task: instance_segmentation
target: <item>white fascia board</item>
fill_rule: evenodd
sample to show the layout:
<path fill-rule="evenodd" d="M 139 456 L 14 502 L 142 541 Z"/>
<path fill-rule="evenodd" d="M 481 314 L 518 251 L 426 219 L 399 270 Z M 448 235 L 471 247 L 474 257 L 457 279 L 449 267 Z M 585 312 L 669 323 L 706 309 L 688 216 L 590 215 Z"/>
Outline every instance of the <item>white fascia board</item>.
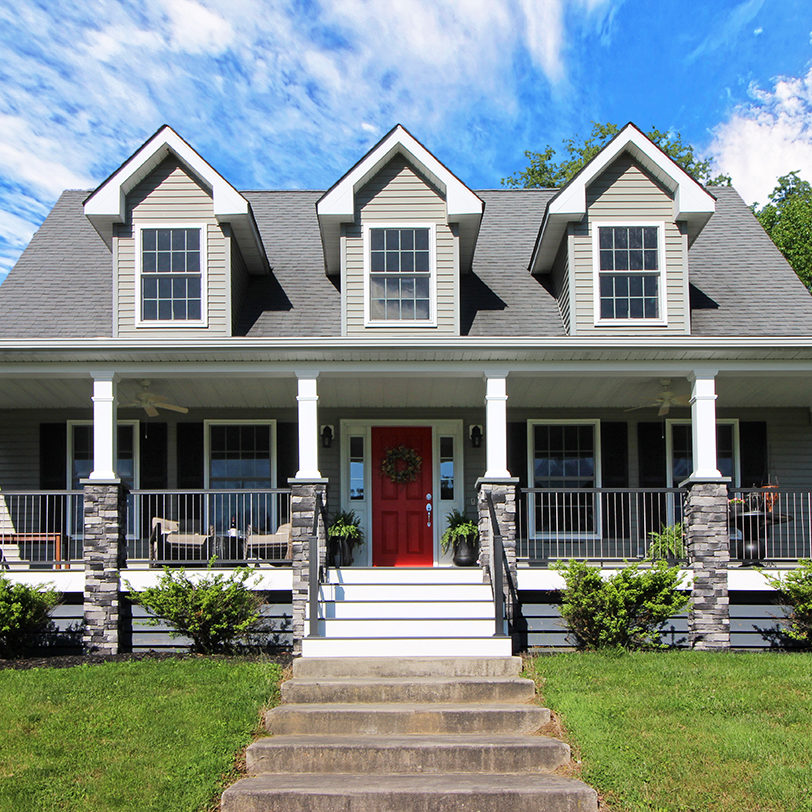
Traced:
<path fill-rule="evenodd" d="M 465 185 L 399 124 L 391 133 L 362 159 L 338 184 L 325 194 L 317 204 L 318 217 L 336 217 L 348 222 L 354 218 L 354 197 L 359 188 L 396 154 L 401 153 L 446 194 L 447 215 L 450 222 L 467 215 L 482 215 L 484 202 Z"/>
<path fill-rule="evenodd" d="M 84 205 L 84 214 L 96 222 L 124 222 L 126 211 L 126 194 L 170 151 L 212 191 L 214 214 L 219 219 L 249 215 L 249 205 L 246 199 L 169 126 L 164 126 L 87 199 Z"/>

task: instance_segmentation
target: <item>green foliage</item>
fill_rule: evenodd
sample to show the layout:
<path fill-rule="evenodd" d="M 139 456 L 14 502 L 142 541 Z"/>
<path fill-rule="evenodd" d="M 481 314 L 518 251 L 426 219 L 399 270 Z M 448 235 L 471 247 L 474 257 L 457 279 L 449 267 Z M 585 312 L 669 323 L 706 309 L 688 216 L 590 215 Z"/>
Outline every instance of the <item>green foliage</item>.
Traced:
<path fill-rule="evenodd" d="M 630 649 L 665 647 L 660 643 L 659 629 L 668 618 L 684 609 L 689 601 L 688 595 L 678 590 L 682 580 L 679 569 L 670 567 L 661 561 L 646 569 L 640 569 L 638 564 L 627 565 L 607 579 L 602 578 L 600 569 L 575 559 L 565 563 L 560 561 L 554 566 L 564 577 L 566 585 L 562 595 L 561 613 L 581 648 L 592 649 L 615 647 Z"/>
<path fill-rule="evenodd" d="M 549 144 L 542 152 L 524 151 L 529 164 L 522 170 L 502 179 L 502 186 L 525 188 L 542 188 L 561 187 L 574 177 L 622 128 L 612 123 L 593 122 L 591 133 L 587 138 L 574 137 L 562 140 L 564 156 L 559 159 L 559 152 Z M 731 179 L 726 175 L 713 175 L 711 169 L 712 159 L 701 160 L 691 145 L 685 143 L 679 133 L 652 128 L 645 134 L 679 165 L 701 183 L 708 185 L 730 185 Z"/>
<path fill-rule="evenodd" d="M 5 657 L 21 655 L 30 645 L 32 636 L 46 627 L 50 623 L 49 612 L 59 603 L 59 595 L 54 589 L 11 582 L 8 578 L 0 576 L 0 655 Z"/>
<path fill-rule="evenodd" d="M 352 510 L 348 511 L 339 511 L 335 516 L 327 531 L 329 538 L 343 541 L 351 547 L 359 545 L 363 542 L 363 533 L 360 526 L 360 517 Z"/>
<path fill-rule="evenodd" d="M 779 178 L 777 185 L 771 194 L 768 203 L 758 210 L 756 203 L 751 207 L 760 223 L 800 278 L 808 288 L 812 289 L 812 185 L 807 181 L 800 178 L 798 171 L 794 171 Z"/>
<path fill-rule="evenodd" d="M 127 584 L 132 602 L 145 607 L 156 616 L 148 621 L 153 625 L 158 625 L 161 619 L 169 621 L 176 629 L 172 636 L 189 636 L 193 641 L 193 648 L 196 652 L 209 653 L 228 650 L 235 641 L 246 637 L 259 620 L 259 608 L 263 602 L 263 597 L 249 588 L 247 582 L 255 571 L 241 566 L 228 575 L 220 574 L 191 579 L 183 568 L 175 569 L 165 567 L 157 585 L 136 592 Z"/>
<path fill-rule="evenodd" d="M 812 559 L 801 559 L 797 569 L 776 576 L 763 570 L 762 573 L 769 584 L 778 591 L 782 599 L 790 608 L 789 617 L 790 625 L 785 634 L 791 640 L 806 647 L 812 647 Z"/>
<path fill-rule="evenodd" d="M 444 552 L 453 546 L 455 548 L 463 540 L 471 537 L 478 538 L 478 527 L 477 523 L 469 519 L 462 513 L 459 510 L 455 509 L 448 514 L 447 521 L 448 526 L 441 536 L 441 547 Z"/>
<path fill-rule="evenodd" d="M 677 559 L 685 558 L 686 554 L 684 539 L 684 526 L 682 522 L 678 522 L 673 525 L 663 526 L 660 531 L 652 531 L 648 533 L 650 539 L 647 559 L 652 561 L 672 558 Z"/>

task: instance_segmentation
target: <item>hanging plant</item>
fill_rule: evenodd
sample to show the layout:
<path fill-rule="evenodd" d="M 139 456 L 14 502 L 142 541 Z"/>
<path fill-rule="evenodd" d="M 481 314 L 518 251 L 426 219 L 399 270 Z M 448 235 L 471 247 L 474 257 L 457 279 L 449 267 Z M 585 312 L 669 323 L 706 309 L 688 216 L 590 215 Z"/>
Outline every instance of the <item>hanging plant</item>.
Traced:
<path fill-rule="evenodd" d="M 382 473 L 394 483 L 407 483 L 415 481 L 420 473 L 422 466 L 422 458 L 415 450 L 403 445 L 387 448 L 381 466 Z"/>

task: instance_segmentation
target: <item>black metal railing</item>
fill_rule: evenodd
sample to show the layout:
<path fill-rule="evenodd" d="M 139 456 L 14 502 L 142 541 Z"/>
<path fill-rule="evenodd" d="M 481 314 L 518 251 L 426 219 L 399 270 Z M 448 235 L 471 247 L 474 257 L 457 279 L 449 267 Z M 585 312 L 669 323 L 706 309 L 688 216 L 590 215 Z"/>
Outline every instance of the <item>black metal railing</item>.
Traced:
<path fill-rule="evenodd" d="M 250 562 L 281 563 L 289 562 L 291 557 L 290 491 L 286 489 L 234 490 L 201 489 L 197 490 L 134 490 L 128 495 L 127 540 L 128 562 L 147 561 L 152 565 L 180 565 L 203 566 L 213 558 L 217 564 L 230 565 Z"/>
<path fill-rule="evenodd" d="M 513 585 L 509 566 L 505 552 L 502 534 L 496 513 L 492 496 L 489 492 L 485 495 L 489 513 L 491 536 L 491 554 L 489 564 L 494 601 L 494 616 L 495 624 L 494 637 L 506 637 L 509 633 L 512 600 L 506 601 L 506 590 L 508 595 L 513 595 Z"/>
<path fill-rule="evenodd" d="M 52 568 L 56 569 L 69 568 L 73 562 L 82 562 L 84 535 L 84 499 L 82 490 L 65 490 L 61 491 L 0 491 L 0 569 Z"/>
<path fill-rule="evenodd" d="M 319 549 L 319 519 L 323 524 L 326 538 L 328 524 L 326 510 L 321 493 L 317 492 L 316 496 L 311 533 L 309 540 L 309 567 L 308 571 L 309 577 L 308 585 L 309 589 L 309 637 L 320 637 L 319 620 L 319 593 L 321 585 L 324 581 L 324 566 L 320 560 Z"/>
<path fill-rule="evenodd" d="M 731 558 L 748 564 L 801 559 L 812 557 L 812 491 L 788 489 L 768 486 L 760 488 L 730 488 L 729 493 L 729 505 L 728 516 Z"/>
<path fill-rule="evenodd" d="M 644 489 L 634 488 L 532 488 L 523 490 L 524 498 L 519 508 L 518 557 L 523 560 L 543 562 L 565 559 L 583 559 L 599 561 L 616 561 L 646 558 L 652 543 L 652 534 L 683 521 L 685 490 L 677 488 Z"/>

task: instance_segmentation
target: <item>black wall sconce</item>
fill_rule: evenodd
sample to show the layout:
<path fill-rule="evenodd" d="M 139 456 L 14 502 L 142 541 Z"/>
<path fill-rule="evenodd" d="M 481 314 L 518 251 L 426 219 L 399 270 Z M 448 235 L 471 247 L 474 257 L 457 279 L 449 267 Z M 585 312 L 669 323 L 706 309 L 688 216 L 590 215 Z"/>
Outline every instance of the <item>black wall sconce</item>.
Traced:
<path fill-rule="evenodd" d="M 321 433 L 322 446 L 325 448 L 330 448 L 332 444 L 334 437 L 334 427 L 331 425 L 322 425 L 320 435 Z"/>
<path fill-rule="evenodd" d="M 481 425 L 471 425 L 469 428 L 469 435 L 472 447 L 477 448 L 481 447 L 483 435 L 483 430 Z"/>

